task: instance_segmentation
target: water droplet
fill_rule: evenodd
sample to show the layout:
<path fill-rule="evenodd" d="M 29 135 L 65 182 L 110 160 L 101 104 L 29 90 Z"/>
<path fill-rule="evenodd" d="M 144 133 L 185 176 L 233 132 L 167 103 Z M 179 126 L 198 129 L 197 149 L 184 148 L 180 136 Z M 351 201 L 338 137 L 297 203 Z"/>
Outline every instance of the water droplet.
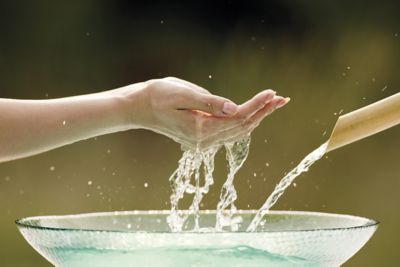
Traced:
<path fill-rule="evenodd" d="M 208 76 L 209 79 L 212 79 L 212 75 L 210 73 Z"/>
<path fill-rule="evenodd" d="M 253 175 L 255 178 L 257 175 L 257 173 L 254 172 Z"/>
<path fill-rule="evenodd" d="M 297 187 L 297 185 L 294 181 L 293 186 L 293 187 Z"/>
<path fill-rule="evenodd" d="M 131 224 L 127 224 L 127 228 L 130 229 L 131 229 L 132 225 Z"/>
<path fill-rule="evenodd" d="M 90 179 L 88 182 L 89 187 L 91 184 L 92 186 L 92 181 Z"/>
<path fill-rule="evenodd" d="M 111 149 L 107 149 L 107 153 L 110 154 L 111 153 Z"/>
<path fill-rule="evenodd" d="M 7 183 L 8 182 L 11 180 L 11 177 L 9 176 L 5 176 L 4 179 Z"/>
<path fill-rule="evenodd" d="M 145 189 L 146 188 L 148 187 L 148 183 L 146 181 L 144 184 Z"/>
<path fill-rule="evenodd" d="M 54 171 L 55 170 L 55 166 L 50 166 L 49 169 L 50 171 Z"/>
<path fill-rule="evenodd" d="M 347 66 L 346 69 L 349 70 L 352 68 L 349 66 Z"/>
<path fill-rule="evenodd" d="M 266 167 L 269 167 L 271 165 L 267 162 L 265 163 Z"/>
<path fill-rule="evenodd" d="M 322 134 L 322 136 L 325 136 L 327 133 L 327 131 L 324 131 Z"/>
<path fill-rule="evenodd" d="M 63 126 L 67 125 L 66 124 L 66 121 L 65 120 L 62 122 Z"/>
<path fill-rule="evenodd" d="M 164 20 L 162 20 L 161 19 L 160 24 L 164 24 Z"/>

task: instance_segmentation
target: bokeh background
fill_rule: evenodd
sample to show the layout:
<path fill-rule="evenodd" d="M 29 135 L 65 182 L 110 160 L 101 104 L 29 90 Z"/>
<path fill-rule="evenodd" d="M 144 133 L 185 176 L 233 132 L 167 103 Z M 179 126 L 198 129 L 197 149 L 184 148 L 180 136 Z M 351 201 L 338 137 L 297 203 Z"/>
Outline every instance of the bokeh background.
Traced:
<path fill-rule="evenodd" d="M 400 91 L 400 1 L 189 1 L 180 3 L 168 1 L 11 1 L 0 0 L 0 98 L 40 99 L 60 97 L 97 92 L 148 79 L 173 75 L 197 83 L 217 94 L 241 103 L 264 88 L 273 88 L 281 94 L 292 98 L 291 103 L 268 118 L 254 131 L 249 158 L 235 180 L 239 195 L 237 206 L 243 209 L 258 209 L 280 178 L 307 154 L 327 139 L 338 116 Z M 181 153 L 179 145 L 164 137 L 148 131 L 138 130 L 104 136 L 81 142 L 33 157 L 0 164 L 0 266 L 50 266 L 21 237 L 14 224 L 15 219 L 25 216 L 123 210 L 168 209 L 169 190 L 168 177 L 175 169 Z M 381 224 L 373 239 L 344 266 L 399 266 L 398 244 L 400 237 L 400 127 L 396 127 L 330 153 L 296 181 L 296 186 L 289 189 L 274 208 L 288 210 L 308 210 L 361 215 L 379 220 Z M 227 173 L 223 150 L 217 157 L 216 183 L 204 202 L 203 209 L 215 208 L 221 185 Z"/>

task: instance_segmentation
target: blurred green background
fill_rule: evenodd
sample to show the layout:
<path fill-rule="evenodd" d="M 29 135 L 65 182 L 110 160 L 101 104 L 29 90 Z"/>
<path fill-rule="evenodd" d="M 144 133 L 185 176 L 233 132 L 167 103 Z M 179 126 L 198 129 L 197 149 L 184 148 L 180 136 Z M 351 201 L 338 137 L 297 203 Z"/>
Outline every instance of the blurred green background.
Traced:
<path fill-rule="evenodd" d="M 258 209 L 280 178 L 312 150 L 326 140 L 338 116 L 398 92 L 400 87 L 400 5 L 398 1 L 219 1 L 212 2 L 194 1 L 181 4 L 167 1 L 8 1 L 0 0 L 0 97 L 32 99 L 52 98 L 97 92 L 148 79 L 173 75 L 197 83 L 215 93 L 241 103 L 263 89 L 272 88 L 293 99 L 288 106 L 266 119 L 254 132 L 249 158 L 235 180 L 239 195 L 237 206 L 243 209 Z M 148 131 L 138 130 L 104 136 L 81 142 L 30 158 L 0 164 L 0 266 L 51 266 L 23 241 L 14 224 L 14 219 L 27 216 L 122 210 L 168 209 L 169 190 L 168 177 L 173 171 L 181 154 L 179 145 L 164 137 Z M 361 215 L 379 220 L 381 224 L 373 239 L 344 266 L 399 266 L 398 241 L 400 237 L 400 166 L 400 127 L 396 127 L 331 153 L 295 182 L 297 186 L 289 189 L 274 208 L 288 210 L 308 210 Z M 216 183 L 204 202 L 204 209 L 215 207 L 227 171 L 223 152 L 217 158 Z"/>

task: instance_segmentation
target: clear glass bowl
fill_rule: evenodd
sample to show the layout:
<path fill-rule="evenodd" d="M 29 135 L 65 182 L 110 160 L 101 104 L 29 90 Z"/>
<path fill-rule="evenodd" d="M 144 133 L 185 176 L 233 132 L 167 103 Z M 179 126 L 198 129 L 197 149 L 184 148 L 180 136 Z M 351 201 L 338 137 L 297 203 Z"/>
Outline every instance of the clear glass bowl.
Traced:
<path fill-rule="evenodd" d="M 171 233 L 166 222 L 167 211 L 136 211 L 97 213 L 61 216 L 47 216 L 26 218 L 17 221 L 18 228 L 29 244 L 54 265 L 71 267 L 149 266 L 228 266 L 340 266 L 356 253 L 372 236 L 377 227 L 377 222 L 366 218 L 344 215 L 313 212 L 285 211 L 273 211 L 268 215 L 266 223 L 255 232 L 244 232 L 247 226 L 255 214 L 254 210 L 237 211 L 244 220 L 238 232 L 214 232 L 210 231 Z M 202 211 L 200 222 L 201 227 L 213 227 L 215 223 L 215 211 Z"/>

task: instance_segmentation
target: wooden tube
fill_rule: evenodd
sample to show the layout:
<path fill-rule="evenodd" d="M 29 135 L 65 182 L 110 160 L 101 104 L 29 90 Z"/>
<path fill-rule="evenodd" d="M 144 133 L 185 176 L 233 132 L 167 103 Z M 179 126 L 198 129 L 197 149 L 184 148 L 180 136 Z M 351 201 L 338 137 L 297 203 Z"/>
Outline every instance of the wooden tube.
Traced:
<path fill-rule="evenodd" d="M 374 103 L 339 117 L 328 142 L 327 151 L 328 152 L 361 139 L 369 136 L 394 126 L 400 123 L 400 92 L 396 94 Z"/>

